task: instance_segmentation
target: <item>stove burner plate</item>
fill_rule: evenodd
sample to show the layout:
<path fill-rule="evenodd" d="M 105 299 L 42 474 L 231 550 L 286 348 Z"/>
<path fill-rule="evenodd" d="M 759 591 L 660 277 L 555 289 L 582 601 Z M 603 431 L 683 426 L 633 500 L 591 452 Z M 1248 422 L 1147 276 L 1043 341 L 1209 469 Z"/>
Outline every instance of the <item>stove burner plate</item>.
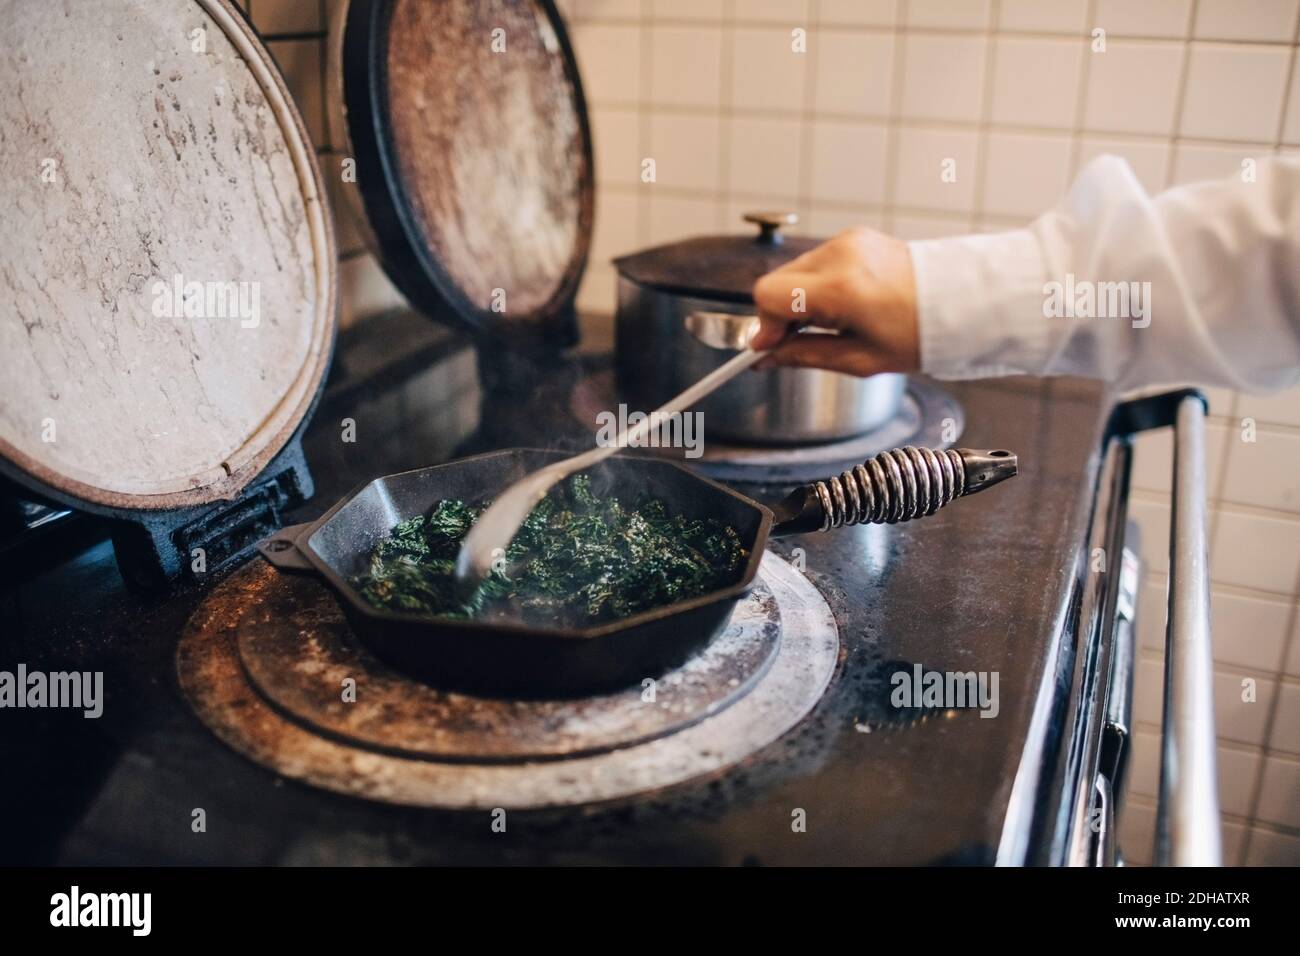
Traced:
<path fill-rule="evenodd" d="M 811 710 L 827 688 L 839 657 L 838 631 L 831 611 L 813 584 L 786 562 L 769 552 L 762 563 L 756 588 L 737 605 L 730 628 L 692 661 L 657 680 L 654 703 L 642 701 L 642 689 L 574 701 L 498 701 L 436 691 L 395 673 L 352 646 L 341 611 L 327 589 L 309 578 L 281 574 L 257 559 L 216 585 L 188 622 L 176 654 L 180 684 L 199 717 L 232 748 L 280 774 L 330 790 L 384 802 L 444 808 L 531 808 L 603 801 L 668 786 L 726 768 L 782 736 Z M 343 703 L 343 678 L 356 678 L 356 703 Z"/>
<path fill-rule="evenodd" d="M 477 762 L 514 761 L 562 758 L 628 746 L 677 730 L 724 708 L 751 688 L 771 664 L 780 642 L 780 616 L 770 589 L 762 583 L 737 608 L 727 629 L 688 664 L 655 680 L 653 702 L 642 699 L 647 690 L 640 685 L 618 693 L 579 699 L 531 700 L 495 699 L 443 691 L 393 671 L 353 642 L 341 609 L 318 588 L 305 601 L 297 598 L 293 579 L 279 578 L 238 621 L 235 642 L 246 676 L 266 700 L 285 715 L 325 735 L 369 749 L 406 756 Z M 355 703 L 342 700 L 343 681 L 351 676 L 357 683 Z M 265 577 L 269 569 L 253 565 L 240 573 L 248 578 Z"/>
<path fill-rule="evenodd" d="M 964 429 L 964 413 L 958 400 L 928 379 L 909 377 L 899 413 L 880 427 L 845 440 L 796 446 L 741 446 L 708 439 L 706 430 L 702 457 L 684 462 L 698 472 L 721 481 L 790 484 L 825 479 L 828 475 L 860 463 L 888 449 L 906 445 L 936 448 L 953 445 Z M 579 423 L 595 432 L 598 412 L 619 407 L 613 370 L 600 371 L 577 382 L 570 397 L 570 412 Z M 681 460 L 681 449 L 645 449 Z"/>

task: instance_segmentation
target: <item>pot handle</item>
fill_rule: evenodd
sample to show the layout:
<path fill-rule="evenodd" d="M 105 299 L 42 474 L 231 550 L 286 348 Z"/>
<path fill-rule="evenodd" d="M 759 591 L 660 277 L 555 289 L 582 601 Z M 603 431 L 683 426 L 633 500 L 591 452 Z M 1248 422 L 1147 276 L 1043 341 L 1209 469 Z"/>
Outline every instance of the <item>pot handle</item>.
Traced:
<path fill-rule="evenodd" d="M 889 450 L 837 476 L 800 486 L 773 509 L 776 520 L 771 534 L 775 536 L 828 530 L 844 525 L 866 523 L 893 523 L 929 516 L 954 499 L 975 493 L 1018 474 L 1018 455 L 1006 450 L 933 449 L 908 446 Z"/>

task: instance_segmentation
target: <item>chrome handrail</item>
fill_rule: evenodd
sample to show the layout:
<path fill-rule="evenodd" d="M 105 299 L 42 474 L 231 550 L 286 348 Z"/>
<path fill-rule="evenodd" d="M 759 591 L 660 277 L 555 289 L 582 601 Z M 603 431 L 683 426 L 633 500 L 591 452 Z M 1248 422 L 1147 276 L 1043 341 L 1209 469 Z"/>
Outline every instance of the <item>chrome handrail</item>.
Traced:
<path fill-rule="evenodd" d="M 1157 817 L 1155 859 L 1158 865 L 1191 866 L 1218 866 L 1222 864 L 1213 691 L 1213 669 L 1207 536 L 1204 402 L 1198 396 L 1188 395 L 1179 401 L 1176 415 L 1164 693 L 1162 756 Z"/>

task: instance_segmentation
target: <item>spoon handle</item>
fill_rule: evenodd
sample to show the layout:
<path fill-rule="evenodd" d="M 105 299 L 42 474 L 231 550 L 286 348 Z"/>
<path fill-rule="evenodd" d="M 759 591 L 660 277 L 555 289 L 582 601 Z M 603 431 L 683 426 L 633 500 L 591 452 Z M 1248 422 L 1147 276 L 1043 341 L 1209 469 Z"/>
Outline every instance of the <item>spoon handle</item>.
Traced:
<path fill-rule="evenodd" d="M 612 442 L 548 466 L 543 470 L 552 479 L 546 484 L 547 488 L 571 474 L 586 469 L 610 456 L 619 450 L 635 444 L 663 419 L 687 409 L 745 370 L 753 366 L 769 353 L 744 350 L 633 425 L 618 433 Z"/>
<path fill-rule="evenodd" d="M 739 353 L 692 385 L 620 435 L 613 444 L 617 447 L 623 447 L 633 440 L 643 437 L 650 429 L 654 421 L 685 410 L 708 395 L 743 371 L 751 367 L 767 355 L 767 351 L 746 350 Z"/>

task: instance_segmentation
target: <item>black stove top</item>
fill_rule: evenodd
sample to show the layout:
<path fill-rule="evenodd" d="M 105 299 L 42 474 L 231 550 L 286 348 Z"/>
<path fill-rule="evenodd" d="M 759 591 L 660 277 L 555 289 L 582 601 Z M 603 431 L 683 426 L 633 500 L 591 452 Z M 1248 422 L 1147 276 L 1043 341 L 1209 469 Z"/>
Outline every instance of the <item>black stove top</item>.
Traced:
<path fill-rule="evenodd" d="M 85 720 L 77 710 L 0 711 L 0 758 L 11 772 L 0 796 L 0 842 L 6 862 L 271 864 L 276 863 L 989 863 L 997 857 L 1045 671 L 1075 639 L 1070 623 L 1080 595 L 1079 567 L 1094 504 L 1107 397 L 1097 386 L 1072 380 L 1011 379 L 946 386 L 965 409 L 964 446 L 1011 448 L 1020 455 L 1020 477 L 918 524 L 865 526 L 783 540 L 773 550 L 800 563 L 833 609 L 840 632 L 841 663 L 825 696 L 793 731 L 731 769 L 636 798 L 577 808 L 512 812 L 505 834 L 494 831 L 489 813 L 402 808 L 341 796 L 278 777 L 225 747 L 191 711 L 176 681 L 175 647 L 189 615 L 217 582 L 182 586 L 166 596 L 133 594 L 122 586 L 109 542 L 75 540 L 51 559 L 48 540 L 0 593 L 0 669 L 103 671 L 104 716 Z M 288 520 L 310 521 L 363 479 L 510 445 L 580 447 L 590 437 L 567 410 L 574 383 L 605 366 L 579 355 L 541 368 L 494 353 L 489 366 L 468 343 L 411 317 L 396 315 L 344 334 L 326 394 L 305 435 L 305 451 L 316 481 L 316 496 Z M 996 672 L 999 676 L 998 714 L 987 720 L 976 710 L 900 710 L 890 704 L 890 675 L 918 664 L 927 670 Z M 357 440 L 342 440 L 348 418 Z M 745 488 L 773 496 L 782 488 Z M 194 832 L 198 809 L 207 829 Z"/>

